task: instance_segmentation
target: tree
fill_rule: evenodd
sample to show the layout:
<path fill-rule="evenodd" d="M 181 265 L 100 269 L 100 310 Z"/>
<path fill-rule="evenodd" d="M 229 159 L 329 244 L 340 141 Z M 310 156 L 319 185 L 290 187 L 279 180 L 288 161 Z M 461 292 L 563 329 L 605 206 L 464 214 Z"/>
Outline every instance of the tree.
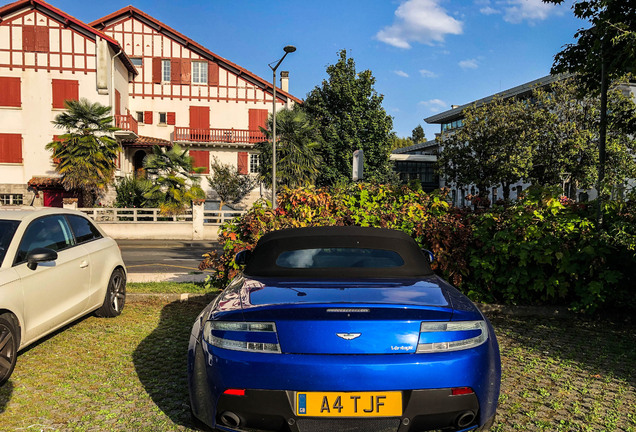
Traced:
<path fill-rule="evenodd" d="M 69 100 L 65 102 L 66 111 L 58 115 L 52 123 L 58 128 L 66 130 L 65 134 L 46 145 L 46 149 L 52 151 L 52 157 L 56 167 L 56 171 L 62 175 L 62 184 L 66 190 L 79 190 L 82 194 L 84 205 L 92 206 L 100 194 L 113 180 L 116 169 L 116 159 L 121 148 L 111 134 L 118 129 L 112 125 L 113 119 L 110 115 L 110 107 L 104 106 L 98 103 L 92 103 L 83 97 L 81 100 Z"/>
<path fill-rule="evenodd" d="M 237 169 L 233 165 L 221 163 L 218 158 L 214 157 L 211 166 L 211 176 L 207 178 L 209 185 L 217 194 L 220 200 L 219 210 L 221 210 L 224 204 L 229 203 L 237 203 L 243 199 L 247 194 L 251 192 L 258 183 L 257 179 L 246 174 L 240 174 Z"/>
<path fill-rule="evenodd" d="M 391 138 L 391 145 L 390 147 L 392 151 L 401 148 L 408 147 L 414 144 L 412 138 L 408 137 L 404 138 L 398 137 L 394 134 Z"/>
<path fill-rule="evenodd" d="M 567 182 L 572 184 L 575 189 L 592 187 L 598 180 L 598 158 L 600 106 L 599 96 L 591 93 L 580 95 L 577 91 L 574 78 L 565 78 L 553 83 L 549 89 L 541 88 L 535 90 L 533 96 L 534 104 L 527 107 L 534 110 L 535 122 L 538 138 L 533 149 L 533 164 L 527 179 L 532 183 L 545 186 L 558 185 Z M 623 94 L 619 85 L 615 85 L 609 93 L 608 101 L 609 111 L 608 158 L 611 162 L 608 166 L 607 179 L 609 184 L 621 184 L 628 178 L 633 178 L 634 169 L 636 164 L 630 155 L 634 154 L 634 139 L 630 129 L 630 123 L 635 121 L 635 106 L 630 96 Z"/>
<path fill-rule="evenodd" d="M 472 105 L 464 110 L 463 127 L 452 133 L 445 134 L 439 138 L 441 150 L 438 162 L 438 168 L 443 175 L 459 186 L 475 185 L 482 197 L 487 195 L 490 187 L 502 185 L 504 199 L 509 199 L 509 186 L 527 176 L 532 162 L 532 146 L 536 138 L 535 129 L 525 103 L 515 99 L 505 99 L 497 96 L 490 102 L 480 106 Z"/>
<path fill-rule="evenodd" d="M 187 150 L 183 150 L 177 143 L 174 146 L 165 151 L 160 147 L 155 145 L 151 153 L 144 161 L 144 167 L 149 174 L 155 176 L 152 189 L 144 196 L 148 199 L 153 200 L 159 204 L 162 214 L 172 215 L 181 213 L 191 205 L 192 200 L 205 198 L 205 194 L 199 185 L 200 179 L 194 174 L 202 172 L 204 168 L 193 168 L 193 159 L 187 155 Z"/>
<path fill-rule="evenodd" d="M 147 196 L 153 187 L 153 183 L 149 180 L 143 177 L 129 176 L 118 179 L 116 183 L 116 194 L 115 207 L 124 208 L 134 208 L 155 207 L 156 204 L 151 200 L 145 197 Z"/>
<path fill-rule="evenodd" d="M 604 181 L 606 164 L 607 104 L 608 83 L 622 79 L 626 74 L 636 72 L 636 47 L 634 43 L 636 28 L 636 3 L 632 0 L 576 0 L 572 6 L 576 17 L 590 22 L 593 27 L 575 32 L 576 44 L 569 44 L 560 52 L 556 54 L 551 73 L 569 72 L 577 74 L 583 91 L 591 91 L 600 95 L 599 142 L 599 155 L 597 187 L 599 194 L 597 217 L 600 223 L 602 199 L 605 189 Z M 546 3 L 562 4 L 564 0 L 542 0 Z"/>
<path fill-rule="evenodd" d="M 414 144 L 418 144 L 418 143 L 426 141 L 425 134 L 422 126 L 418 125 L 417 127 L 413 129 L 411 138 Z"/>
<path fill-rule="evenodd" d="M 322 145 L 322 138 L 316 124 L 309 115 L 297 105 L 292 109 L 287 109 L 277 112 L 277 173 L 277 186 L 286 186 L 292 188 L 313 185 L 323 167 L 319 151 Z M 272 119 L 270 115 L 267 130 L 260 128 L 269 140 L 255 144 L 255 148 L 259 151 L 260 156 L 259 171 L 260 179 L 270 188 L 272 184 Z"/>
<path fill-rule="evenodd" d="M 392 118 L 387 114 L 382 106 L 383 97 L 374 90 L 375 79 L 370 70 L 357 73 L 354 60 L 347 57 L 347 50 L 340 50 L 338 62 L 334 65 L 329 65 L 326 70 L 329 78 L 323 81 L 321 86 L 316 86 L 307 96 L 303 108 L 317 123 L 324 142 L 319 152 L 324 162 L 316 182 L 320 185 L 332 185 L 340 181 L 351 181 L 353 151 L 359 149 L 364 150 L 364 173 L 365 179 L 385 182 L 394 176 L 390 159 L 392 131 Z"/>

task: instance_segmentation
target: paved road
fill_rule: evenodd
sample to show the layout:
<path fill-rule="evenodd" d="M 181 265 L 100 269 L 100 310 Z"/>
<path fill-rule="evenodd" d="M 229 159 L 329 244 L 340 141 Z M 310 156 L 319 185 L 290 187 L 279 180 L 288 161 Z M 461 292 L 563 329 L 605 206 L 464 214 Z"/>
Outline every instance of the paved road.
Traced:
<path fill-rule="evenodd" d="M 122 252 L 122 256 L 129 274 L 140 273 L 148 274 L 177 273 L 184 274 L 199 272 L 198 266 L 202 259 L 203 254 L 219 247 L 218 243 L 209 241 L 141 240 L 116 240 Z"/>

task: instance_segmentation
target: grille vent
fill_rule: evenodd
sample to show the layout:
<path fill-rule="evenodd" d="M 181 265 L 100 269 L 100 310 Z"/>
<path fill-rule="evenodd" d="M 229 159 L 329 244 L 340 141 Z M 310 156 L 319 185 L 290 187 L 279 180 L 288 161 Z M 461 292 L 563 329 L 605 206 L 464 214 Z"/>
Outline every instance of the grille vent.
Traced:
<path fill-rule="evenodd" d="M 390 419 L 322 419 L 318 420 L 308 419 L 298 419 L 297 425 L 300 432 L 367 432 L 371 431 L 376 432 L 396 432 L 400 424 L 400 419 L 392 418 Z"/>

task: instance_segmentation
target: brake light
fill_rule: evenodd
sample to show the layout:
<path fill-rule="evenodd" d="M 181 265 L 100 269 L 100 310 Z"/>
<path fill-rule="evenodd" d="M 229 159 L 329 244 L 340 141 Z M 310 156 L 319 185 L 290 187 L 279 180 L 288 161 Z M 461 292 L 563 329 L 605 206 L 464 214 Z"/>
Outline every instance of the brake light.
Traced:
<path fill-rule="evenodd" d="M 271 322 L 244 322 L 222 321 L 207 321 L 204 326 L 203 331 L 203 338 L 209 344 L 221 348 L 232 350 L 254 352 L 277 353 L 281 352 L 276 331 L 275 323 Z"/>
<path fill-rule="evenodd" d="M 461 350 L 472 348 L 480 345 L 486 342 L 488 338 L 488 329 L 485 321 L 432 322 L 422 322 L 421 324 L 419 340 L 416 353 L 428 353 L 445 352 Z"/>
<path fill-rule="evenodd" d="M 245 389 L 226 389 L 224 392 L 224 394 L 228 395 L 239 396 L 245 396 Z"/>
<path fill-rule="evenodd" d="M 452 388 L 452 390 L 451 391 L 453 396 L 463 395 L 475 393 L 474 392 L 471 387 L 460 387 L 458 388 Z"/>

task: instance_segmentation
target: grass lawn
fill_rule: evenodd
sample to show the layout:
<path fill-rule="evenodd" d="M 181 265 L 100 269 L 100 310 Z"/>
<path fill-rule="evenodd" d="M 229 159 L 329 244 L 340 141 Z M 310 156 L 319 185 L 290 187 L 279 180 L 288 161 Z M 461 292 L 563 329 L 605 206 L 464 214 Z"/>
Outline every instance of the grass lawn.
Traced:
<path fill-rule="evenodd" d="M 189 283 L 167 282 L 148 282 L 134 283 L 128 282 L 126 288 L 128 293 L 149 293 L 172 294 L 190 293 L 195 294 L 217 293 L 220 291 L 216 289 L 209 290 L 205 288 L 204 283 Z"/>
<path fill-rule="evenodd" d="M 14 375 L 0 390 L 0 431 L 191 431 L 186 380 L 186 352 L 191 325 L 205 303 L 198 300 L 168 303 L 157 300 L 127 304 L 120 318 L 102 319 L 89 316 L 20 353 Z M 636 431 L 636 334 L 634 326 L 618 325 L 574 319 L 516 318 L 502 315 L 491 317 L 501 345 L 503 370 L 502 390 L 495 431 L 537 430 L 588 431 Z"/>

